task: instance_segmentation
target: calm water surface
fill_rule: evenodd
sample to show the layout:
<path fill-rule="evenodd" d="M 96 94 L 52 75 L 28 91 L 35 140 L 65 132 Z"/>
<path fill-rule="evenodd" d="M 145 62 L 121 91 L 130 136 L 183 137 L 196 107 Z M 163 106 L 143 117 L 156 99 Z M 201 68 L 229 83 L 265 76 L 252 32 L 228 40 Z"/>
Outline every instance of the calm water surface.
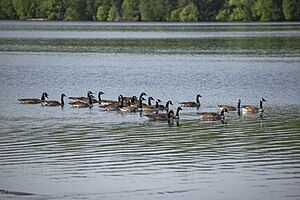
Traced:
<path fill-rule="evenodd" d="M 300 24 L 296 23 L 232 23 L 192 23 L 188 24 L 174 23 L 108 23 L 30 22 L 0 21 L 0 88 L 0 199 L 182 199 L 299 199 L 300 169 Z M 125 114 L 105 111 L 96 105 L 91 109 L 74 109 L 69 106 L 49 108 L 38 105 L 21 105 L 17 98 L 34 97 L 40 98 L 42 92 L 47 91 L 50 98 L 59 100 L 61 93 L 71 96 L 84 96 L 89 89 L 96 94 L 100 91 L 104 92 L 103 99 L 115 99 L 119 95 L 139 95 L 142 91 L 165 102 L 171 98 L 174 104 L 171 109 L 176 109 L 179 101 L 194 100 L 197 93 L 202 95 L 200 109 L 186 108 L 182 111 L 179 126 L 152 122 L 140 113 Z M 197 112 L 206 111 L 218 111 L 217 104 L 237 104 L 238 98 L 245 104 L 258 105 L 261 96 L 267 100 L 264 115 L 239 115 L 235 112 L 226 115 L 225 123 L 200 121 Z"/>

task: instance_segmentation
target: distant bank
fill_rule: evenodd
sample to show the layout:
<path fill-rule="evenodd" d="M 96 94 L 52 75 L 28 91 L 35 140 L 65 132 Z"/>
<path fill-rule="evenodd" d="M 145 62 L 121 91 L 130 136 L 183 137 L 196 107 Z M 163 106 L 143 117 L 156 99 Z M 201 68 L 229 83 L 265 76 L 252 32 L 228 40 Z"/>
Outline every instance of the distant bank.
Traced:
<path fill-rule="evenodd" d="M 0 19 L 42 20 L 55 20 L 78 21 L 157 21 L 180 22 L 215 21 L 300 21 L 300 0 L 250 0 L 244 1 L 222 0 L 45 0 L 41 1 L 33 0 L 0 0 Z"/>

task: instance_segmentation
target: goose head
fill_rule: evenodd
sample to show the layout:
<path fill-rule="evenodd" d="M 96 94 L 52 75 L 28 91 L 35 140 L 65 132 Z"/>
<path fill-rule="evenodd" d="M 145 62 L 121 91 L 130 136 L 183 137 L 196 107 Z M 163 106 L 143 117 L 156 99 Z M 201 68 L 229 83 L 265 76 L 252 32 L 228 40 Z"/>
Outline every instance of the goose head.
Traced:
<path fill-rule="evenodd" d="M 48 94 L 49 93 L 45 92 L 43 93 L 45 98 L 48 98 Z"/>
<path fill-rule="evenodd" d="M 268 102 L 263 98 L 262 97 L 260 101 L 264 102 Z"/>
<path fill-rule="evenodd" d="M 168 100 L 166 104 L 166 108 L 170 107 L 169 106 L 169 105 L 173 105 L 172 101 L 170 100 Z"/>
<path fill-rule="evenodd" d="M 142 98 L 140 97 L 146 96 L 148 95 L 144 92 L 142 92 L 139 97 Z"/>
<path fill-rule="evenodd" d="M 155 99 L 154 98 L 150 96 L 149 98 L 148 96 L 148 105 L 151 105 L 151 101 Z"/>

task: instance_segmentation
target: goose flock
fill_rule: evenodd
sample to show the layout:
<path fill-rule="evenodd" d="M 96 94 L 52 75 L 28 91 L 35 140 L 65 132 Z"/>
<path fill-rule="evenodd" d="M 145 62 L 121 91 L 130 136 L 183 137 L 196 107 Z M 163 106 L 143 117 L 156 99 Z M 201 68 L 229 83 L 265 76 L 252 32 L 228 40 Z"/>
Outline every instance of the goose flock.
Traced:
<path fill-rule="evenodd" d="M 176 121 L 179 122 L 179 113 L 182 109 L 182 107 L 196 107 L 198 110 L 201 106 L 200 101 L 201 95 L 199 94 L 196 95 L 196 101 L 187 101 L 179 102 L 180 105 L 175 112 L 169 109 L 170 105 L 174 105 L 172 101 L 168 100 L 164 106 L 160 99 L 155 99 L 149 95 L 148 100 L 148 104 L 143 102 L 147 99 L 143 98 L 148 95 L 144 91 L 138 96 L 140 97 L 134 96 L 131 97 L 127 96 L 119 95 L 117 100 L 102 99 L 101 95 L 105 94 L 101 90 L 98 94 L 98 101 L 95 97 L 91 91 L 87 91 L 87 96 L 79 97 L 68 97 L 70 106 L 76 108 L 92 108 L 94 104 L 98 104 L 101 108 L 107 111 L 134 112 L 144 112 L 143 116 L 149 118 L 149 120 L 158 121 L 167 121 L 168 123 Z M 237 107 L 230 105 L 217 105 L 221 110 L 219 113 L 215 112 L 197 112 L 201 120 L 208 121 L 216 121 L 221 120 L 222 122 L 225 118 L 225 113 L 233 111 L 237 111 L 240 116 L 240 113 L 263 113 L 263 102 L 267 101 L 261 97 L 259 107 L 252 105 L 241 105 L 241 101 L 239 98 L 238 102 Z M 65 104 L 64 98 L 68 96 L 62 93 L 60 101 L 52 100 L 48 100 L 48 93 L 43 92 L 41 98 L 42 99 L 34 98 L 28 98 L 18 99 L 21 103 L 26 104 L 40 104 L 43 106 L 59 106 L 63 107 Z M 155 105 L 152 105 L 152 101 L 156 100 L 155 101 Z"/>

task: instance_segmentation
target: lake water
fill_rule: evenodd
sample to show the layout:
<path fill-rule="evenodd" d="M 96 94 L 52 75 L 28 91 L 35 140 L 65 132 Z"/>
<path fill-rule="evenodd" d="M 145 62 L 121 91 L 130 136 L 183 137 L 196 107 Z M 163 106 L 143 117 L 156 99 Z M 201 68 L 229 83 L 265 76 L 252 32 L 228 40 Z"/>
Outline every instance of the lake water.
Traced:
<path fill-rule="evenodd" d="M 300 23 L 121 23 L 0 21 L 0 88 L 0 199 L 89 199 L 223 199 L 300 199 L 300 167 Z M 96 96 L 99 91 L 104 91 L 103 99 L 116 99 L 118 95 L 139 95 L 142 91 L 165 102 L 170 99 L 173 103 L 172 109 L 176 109 L 180 101 L 194 100 L 197 93 L 202 95 L 200 109 L 186 108 L 181 112 L 179 126 L 150 121 L 140 113 L 124 114 L 117 112 L 107 112 L 95 105 L 90 109 L 74 109 L 67 104 L 64 108 L 19 104 L 17 98 L 34 97 L 39 98 L 44 91 L 48 92 L 49 98 L 59 100 L 62 92 L 69 96 L 85 96 L 90 89 Z M 239 115 L 235 112 L 229 113 L 224 122 L 202 122 L 196 112 L 209 111 L 218 112 L 217 104 L 227 104 L 236 105 L 239 98 L 243 104 L 258 105 L 261 97 L 266 99 L 263 115 Z"/>

